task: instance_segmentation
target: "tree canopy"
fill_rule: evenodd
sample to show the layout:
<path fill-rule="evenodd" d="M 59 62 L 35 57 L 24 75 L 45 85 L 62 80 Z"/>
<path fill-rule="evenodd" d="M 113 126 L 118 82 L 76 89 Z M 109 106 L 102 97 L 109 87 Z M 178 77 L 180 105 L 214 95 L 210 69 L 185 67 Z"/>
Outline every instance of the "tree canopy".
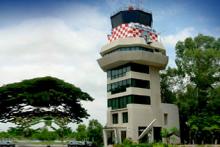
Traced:
<path fill-rule="evenodd" d="M 161 80 L 161 87 L 162 101 L 167 102 L 175 103 L 178 105 L 180 113 L 180 117 L 181 133 L 182 141 L 201 143 L 201 141 L 208 143 L 211 143 L 212 140 L 205 140 L 208 138 L 212 138 L 220 141 L 220 97 L 220 38 L 218 39 L 211 36 L 207 36 L 200 34 L 194 38 L 188 37 L 183 41 L 179 41 L 176 45 L 176 67 L 171 68 L 169 67 L 166 71 L 162 73 Z"/>
<path fill-rule="evenodd" d="M 88 127 L 85 126 L 87 125 L 82 124 L 78 125 L 77 129 L 76 130 L 76 139 L 79 140 L 88 140 L 93 142 L 95 146 L 103 146 L 103 139 L 102 132 L 103 126 L 97 121 L 99 120 L 93 119 L 89 121 Z"/>
<path fill-rule="evenodd" d="M 4 85 L 0 88 L 0 122 L 15 122 L 21 123 L 22 121 L 26 124 L 31 121 L 32 123 L 34 119 L 42 118 L 47 119 L 52 119 L 57 120 L 58 123 L 63 124 L 66 122 L 78 122 L 76 123 L 82 122 L 82 118 L 87 118 L 89 115 L 86 110 L 81 106 L 81 100 L 86 101 L 92 101 L 93 99 L 88 93 L 84 92 L 79 88 L 71 84 L 57 78 L 47 76 L 47 77 L 36 78 L 28 80 L 25 80 L 21 82 Z"/>
<path fill-rule="evenodd" d="M 66 126 L 67 127 L 51 130 L 46 127 L 44 127 L 37 129 L 29 128 L 25 128 L 17 126 L 16 127 L 10 128 L 5 132 L 0 131 L 0 140 L 3 139 L 8 138 L 12 138 L 16 140 L 20 140 L 27 139 L 33 140 L 37 139 L 42 141 L 46 141 L 63 140 L 63 139 L 68 140 L 76 139 L 79 141 L 90 141 L 94 144 L 92 145 L 95 146 L 99 147 L 103 146 L 102 125 L 97 121 L 99 120 L 92 119 L 87 126 L 84 124 L 78 124 L 78 125 L 75 131 L 73 131 L 70 127 Z"/>
<path fill-rule="evenodd" d="M 91 121 L 90 119 L 87 129 L 88 135 L 88 139 L 92 141 L 93 142 L 95 142 L 96 146 L 101 146 L 103 143 L 103 136 L 102 132 L 103 126 L 97 121 L 99 120 L 93 119 Z"/>

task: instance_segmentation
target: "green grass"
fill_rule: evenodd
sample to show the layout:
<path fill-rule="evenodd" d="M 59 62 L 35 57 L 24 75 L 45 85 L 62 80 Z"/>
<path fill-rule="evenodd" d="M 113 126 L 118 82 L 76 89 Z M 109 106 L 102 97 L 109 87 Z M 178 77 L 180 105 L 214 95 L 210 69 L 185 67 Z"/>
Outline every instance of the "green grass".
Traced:
<path fill-rule="evenodd" d="M 41 145 L 54 144 L 60 145 L 64 144 L 68 144 L 70 142 L 68 141 L 62 141 L 64 142 L 58 141 L 60 142 L 54 141 L 42 141 L 36 142 L 32 140 L 14 140 L 15 143 L 21 143 L 25 142 L 27 144 Z"/>

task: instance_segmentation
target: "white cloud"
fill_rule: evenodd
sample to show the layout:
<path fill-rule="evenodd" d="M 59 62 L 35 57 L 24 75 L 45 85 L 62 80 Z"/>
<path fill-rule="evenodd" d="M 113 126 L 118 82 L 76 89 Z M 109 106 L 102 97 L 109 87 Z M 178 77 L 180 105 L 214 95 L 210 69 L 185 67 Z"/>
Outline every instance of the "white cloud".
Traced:
<path fill-rule="evenodd" d="M 177 34 L 173 34 L 167 35 L 162 37 L 162 41 L 166 47 L 175 47 L 176 43 L 179 41 L 183 41 L 185 38 L 194 36 L 195 32 L 195 29 L 192 27 L 188 27 L 186 28 L 185 28 L 179 32 L 175 33 Z"/>
<path fill-rule="evenodd" d="M 6 28 L 0 29 L 0 77 L 1 75 L 0 85 L 20 81 L 22 80 L 36 77 L 47 76 L 47 75 L 57 77 L 73 84 L 79 87 L 84 91 L 88 92 L 91 96 L 95 98 L 95 101 L 87 103 L 83 103 L 91 116 L 91 118 L 96 118 L 103 124 L 105 124 L 106 110 L 106 76 L 99 66 L 96 60 L 99 58 L 100 47 L 106 43 L 107 25 L 107 18 L 102 15 L 97 10 L 90 7 L 84 7 L 82 6 L 77 9 L 73 10 L 64 16 L 66 18 L 34 18 L 23 22 L 15 26 L 11 26 Z"/>

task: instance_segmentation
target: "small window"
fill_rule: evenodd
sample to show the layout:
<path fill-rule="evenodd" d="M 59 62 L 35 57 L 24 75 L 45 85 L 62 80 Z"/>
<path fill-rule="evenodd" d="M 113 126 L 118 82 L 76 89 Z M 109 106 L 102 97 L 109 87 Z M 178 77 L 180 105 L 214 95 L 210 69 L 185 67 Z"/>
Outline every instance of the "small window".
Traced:
<path fill-rule="evenodd" d="M 146 81 L 146 88 L 149 89 L 150 89 L 150 81 Z"/>
<path fill-rule="evenodd" d="M 125 108 L 127 104 L 126 101 L 126 97 L 122 97 L 122 108 Z"/>
<path fill-rule="evenodd" d="M 112 109 L 117 109 L 116 104 L 116 99 L 112 99 Z"/>
<path fill-rule="evenodd" d="M 119 104 L 120 104 L 119 108 L 123 108 L 123 97 L 120 97 L 119 100 Z"/>
<path fill-rule="evenodd" d="M 118 124 L 118 114 L 116 113 L 114 114 L 112 114 L 112 120 L 113 124 Z"/>
<path fill-rule="evenodd" d="M 112 100 L 108 100 L 107 103 L 108 107 L 112 107 Z"/>
<path fill-rule="evenodd" d="M 122 71 L 123 69 L 123 73 L 126 73 L 126 67 L 123 67 Z"/>
<path fill-rule="evenodd" d="M 110 78 L 111 76 L 111 70 L 107 71 L 107 78 Z"/>
<path fill-rule="evenodd" d="M 131 87 L 131 82 L 132 84 L 131 79 L 127 79 L 126 82 L 126 87 Z"/>
<path fill-rule="evenodd" d="M 130 65 L 129 67 L 128 65 L 126 68 L 127 71 L 130 71 L 131 69 Z"/>
<path fill-rule="evenodd" d="M 166 113 L 164 113 L 164 125 L 167 125 L 168 121 L 168 114 Z"/>
<path fill-rule="evenodd" d="M 115 83 L 112 83 L 111 86 L 111 90 L 113 91 L 116 87 Z"/>
<path fill-rule="evenodd" d="M 114 99 L 115 101 L 115 108 L 118 109 L 118 99 Z"/>
<path fill-rule="evenodd" d="M 126 80 L 123 80 L 122 82 L 122 86 L 126 86 Z"/>
<path fill-rule="evenodd" d="M 121 141 L 123 142 L 126 138 L 126 131 L 121 131 Z"/>
<path fill-rule="evenodd" d="M 119 81 L 118 84 L 119 82 L 118 86 L 121 87 L 123 85 L 123 81 Z"/>
<path fill-rule="evenodd" d="M 111 84 L 107 84 L 107 92 L 110 92 L 111 90 Z"/>
<path fill-rule="evenodd" d="M 123 119 L 123 123 L 128 123 L 128 112 L 124 112 L 122 113 Z"/>

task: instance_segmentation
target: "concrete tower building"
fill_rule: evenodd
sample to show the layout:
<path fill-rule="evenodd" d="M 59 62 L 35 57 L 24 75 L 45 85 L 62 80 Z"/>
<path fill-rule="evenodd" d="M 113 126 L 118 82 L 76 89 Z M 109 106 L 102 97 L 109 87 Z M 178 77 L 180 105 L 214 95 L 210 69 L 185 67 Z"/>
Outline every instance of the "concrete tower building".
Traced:
<path fill-rule="evenodd" d="M 121 143 L 126 137 L 136 142 L 141 142 L 142 140 L 155 141 L 162 141 L 162 138 L 160 134 L 162 128 L 175 128 L 179 129 L 179 118 L 177 105 L 171 104 L 166 104 L 161 102 L 160 89 L 160 82 L 159 71 L 165 68 L 168 62 L 168 58 L 166 55 L 166 50 L 158 38 L 158 35 L 152 27 L 153 20 L 151 12 L 147 12 L 130 7 L 129 9 L 120 11 L 115 14 L 111 17 L 112 30 L 111 35 L 108 36 L 109 43 L 103 46 L 100 52 L 101 57 L 98 62 L 103 71 L 107 72 L 107 101 L 108 105 L 107 116 L 107 123 L 105 129 L 103 130 L 105 146 L 116 143 Z M 180 142 L 179 137 L 175 136 L 175 142 Z"/>

